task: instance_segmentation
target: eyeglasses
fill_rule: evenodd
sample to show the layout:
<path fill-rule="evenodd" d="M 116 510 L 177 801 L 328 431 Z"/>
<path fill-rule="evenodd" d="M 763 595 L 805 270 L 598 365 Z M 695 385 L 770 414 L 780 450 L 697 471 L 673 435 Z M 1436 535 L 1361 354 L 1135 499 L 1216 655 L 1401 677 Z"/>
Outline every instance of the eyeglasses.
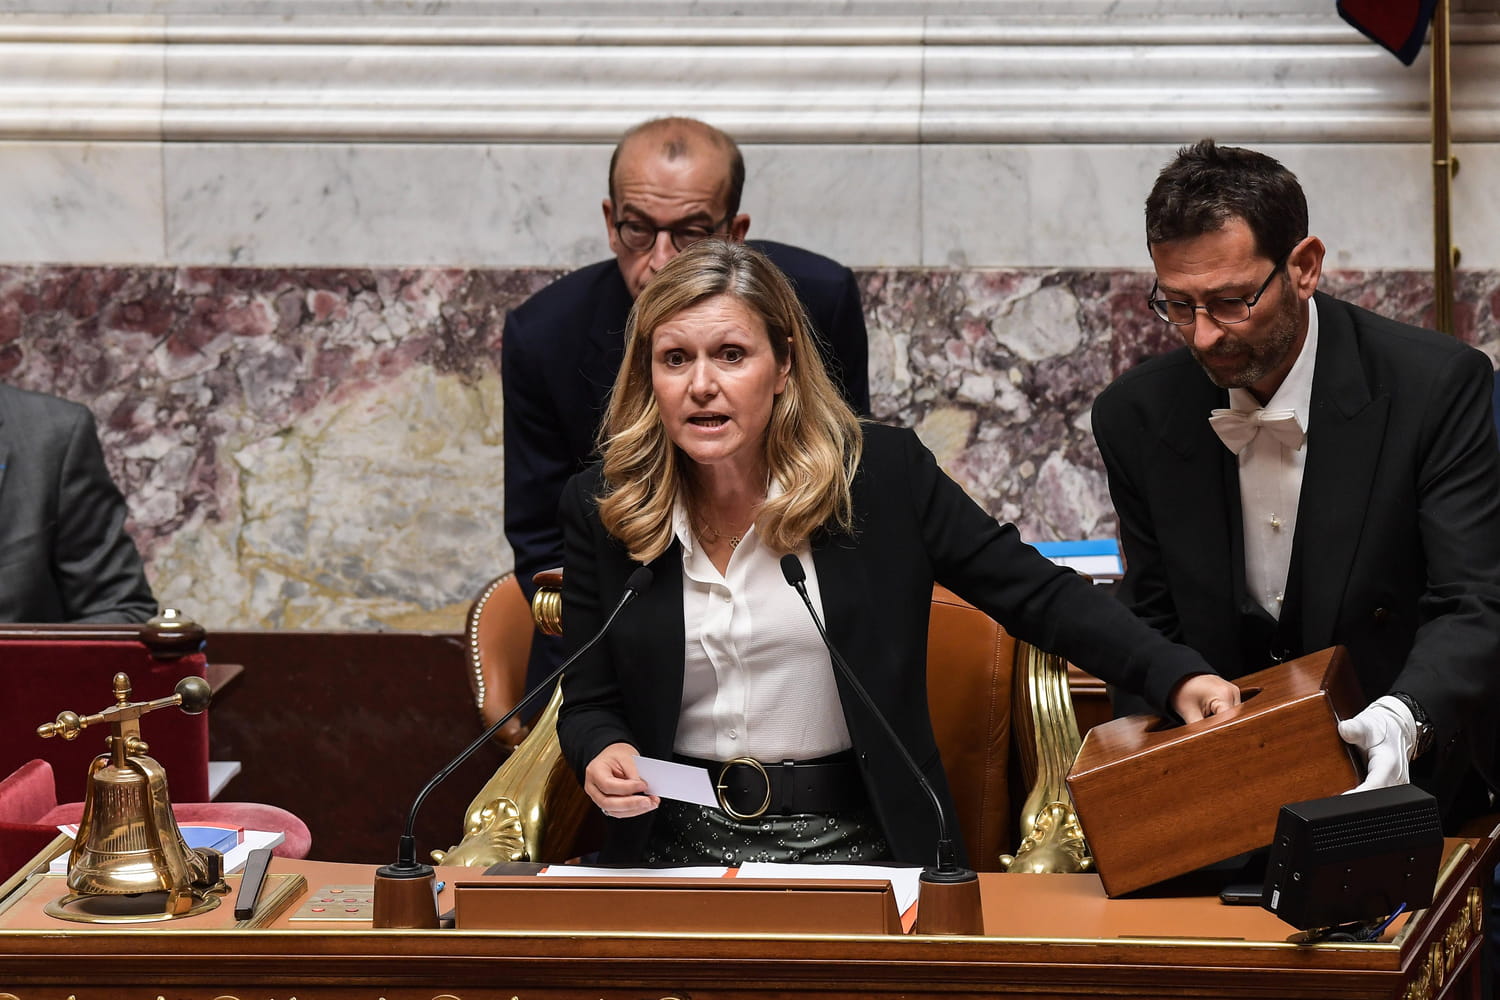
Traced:
<path fill-rule="evenodd" d="M 1153 282 L 1152 292 L 1147 296 L 1147 304 L 1158 317 L 1170 324 L 1178 326 L 1187 326 L 1195 323 L 1197 310 L 1203 310 L 1215 321 L 1221 324 L 1230 325 L 1242 323 L 1249 319 L 1252 310 L 1286 262 L 1285 257 L 1276 265 L 1257 291 L 1249 297 L 1233 297 L 1215 298 L 1202 305 L 1179 300 L 1157 298 L 1158 284 Z"/>
<path fill-rule="evenodd" d="M 668 232 L 673 247 L 680 252 L 701 241 L 716 235 L 720 235 L 732 216 L 726 215 L 724 219 L 708 227 L 702 225 L 656 226 L 644 221 L 632 219 L 615 221 L 614 228 L 622 244 L 632 252 L 646 252 L 655 245 L 659 233 Z"/>

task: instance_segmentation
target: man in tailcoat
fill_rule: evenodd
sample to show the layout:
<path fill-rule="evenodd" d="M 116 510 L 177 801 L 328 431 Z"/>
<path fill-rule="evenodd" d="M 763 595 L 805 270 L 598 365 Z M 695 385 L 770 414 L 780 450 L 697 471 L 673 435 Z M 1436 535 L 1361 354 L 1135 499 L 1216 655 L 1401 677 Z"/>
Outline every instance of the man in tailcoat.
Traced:
<path fill-rule="evenodd" d="M 1229 679 L 1336 644 L 1347 646 L 1369 707 L 1340 725 L 1340 734 L 1367 756 L 1366 788 L 1412 780 L 1439 797 L 1449 827 L 1488 809 L 1495 776 L 1495 708 L 1500 691 L 1500 459 L 1492 413 L 1493 372 L 1485 355 L 1453 338 L 1390 320 L 1317 291 L 1325 246 L 1308 232 L 1306 199 L 1295 177 L 1270 156 L 1205 140 L 1182 151 L 1161 173 L 1146 203 L 1147 236 L 1157 278 L 1148 305 L 1180 334 L 1185 346 L 1127 371 L 1099 397 L 1093 411 L 1094 434 L 1106 466 L 1127 567 L 1120 594 L 1136 613 L 1169 637 L 1192 646 Z M 1122 697 L 1118 713 L 1140 707 Z"/>

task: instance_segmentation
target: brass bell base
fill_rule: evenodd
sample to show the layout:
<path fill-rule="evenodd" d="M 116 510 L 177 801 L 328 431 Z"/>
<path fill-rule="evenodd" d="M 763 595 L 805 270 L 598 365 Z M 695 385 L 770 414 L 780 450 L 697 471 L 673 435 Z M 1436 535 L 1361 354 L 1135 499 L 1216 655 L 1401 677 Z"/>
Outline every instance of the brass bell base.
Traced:
<path fill-rule="evenodd" d="M 220 896 L 214 892 L 195 898 L 193 905 L 184 913 L 174 914 L 166 911 L 168 891 L 157 891 L 130 895 L 84 895 L 70 893 L 45 905 L 44 912 L 51 917 L 76 922 L 110 924 L 157 922 L 204 913 L 212 910 L 220 905 Z"/>

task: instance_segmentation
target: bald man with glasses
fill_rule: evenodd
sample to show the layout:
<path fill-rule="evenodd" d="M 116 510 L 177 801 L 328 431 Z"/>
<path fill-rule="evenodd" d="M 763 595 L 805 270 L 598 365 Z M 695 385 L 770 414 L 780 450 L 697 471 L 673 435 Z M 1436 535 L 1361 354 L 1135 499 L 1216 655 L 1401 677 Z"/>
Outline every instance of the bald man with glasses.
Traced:
<path fill-rule="evenodd" d="M 736 143 L 722 131 L 690 118 L 665 118 L 642 123 L 625 134 L 611 156 L 608 194 L 601 207 L 612 257 L 564 276 L 512 311 L 506 319 L 501 355 L 504 399 L 505 533 L 515 555 L 515 573 L 529 599 L 533 574 L 562 564 L 562 540 L 556 513 L 564 485 L 595 453 L 595 435 L 623 353 L 625 323 L 635 298 L 664 264 L 693 243 L 711 236 L 744 242 L 751 218 L 739 209 L 746 168 Z M 765 241 L 749 241 L 789 277 L 813 325 L 826 367 L 858 414 L 870 413 L 866 328 L 857 286 L 849 269 L 825 257 L 793 246 Z M 528 681 L 535 682 L 559 661 L 560 643 L 540 638 L 533 645 Z"/>
<path fill-rule="evenodd" d="M 1205 140 L 1181 151 L 1159 176 L 1146 205 L 1147 236 L 1157 279 L 1144 304 L 1177 332 L 1185 346 L 1126 371 L 1097 399 L 1091 418 L 1118 516 L 1126 573 L 1119 593 L 1136 613 L 1168 637 L 1191 646 L 1228 679 L 1337 644 L 1348 646 L 1368 707 L 1340 725 L 1340 734 L 1366 756 L 1366 788 L 1413 781 L 1438 797 L 1449 829 L 1487 809 L 1496 774 L 1494 708 L 1500 698 L 1500 458 L 1491 411 L 1492 369 L 1484 354 L 1447 336 L 1388 320 L 1317 291 L 1325 247 L 1309 230 L 1305 195 L 1293 174 L 1269 156 Z M 1143 707 L 1123 694 L 1115 702 L 1121 715 Z"/>

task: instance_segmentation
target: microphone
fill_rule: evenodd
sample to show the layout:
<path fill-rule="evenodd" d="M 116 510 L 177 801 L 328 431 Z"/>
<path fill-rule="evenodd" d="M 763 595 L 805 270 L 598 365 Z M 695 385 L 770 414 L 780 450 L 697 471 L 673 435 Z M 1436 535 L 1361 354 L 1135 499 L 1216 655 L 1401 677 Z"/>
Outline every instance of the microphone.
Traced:
<path fill-rule="evenodd" d="M 878 723 L 908 769 L 929 799 L 937 821 L 936 865 L 924 868 L 921 879 L 917 921 L 917 932 L 937 934 L 979 934 L 983 930 L 976 872 L 958 864 L 945 810 L 935 790 L 868 692 L 831 641 L 806 589 L 806 572 L 796 554 L 789 553 L 781 557 L 780 566 L 786 582 L 798 592 L 836 668 Z"/>
<path fill-rule="evenodd" d="M 537 694 L 551 688 L 567 668 L 605 636 L 626 606 L 650 586 L 653 578 L 652 571 L 642 565 L 629 576 L 623 593 L 604 623 L 594 635 L 518 701 L 516 705 L 490 726 L 473 742 L 437 773 L 418 793 L 409 812 L 398 846 L 398 858 L 395 864 L 379 867 L 375 878 L 373 927 L 439 927 L 436 909 L 435 874 L 432 866 L 417 862 L 414 829 L 417 814 L 428 795 L 455 770 L 484 745 Z"/>

